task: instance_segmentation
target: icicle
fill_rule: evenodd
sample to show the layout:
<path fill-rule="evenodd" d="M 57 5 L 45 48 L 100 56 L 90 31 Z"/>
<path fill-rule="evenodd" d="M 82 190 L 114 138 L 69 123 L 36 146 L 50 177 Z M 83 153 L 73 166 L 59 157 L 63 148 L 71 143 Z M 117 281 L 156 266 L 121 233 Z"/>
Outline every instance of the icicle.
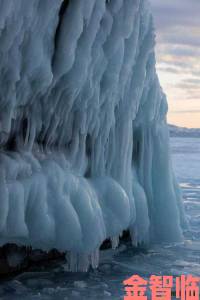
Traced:
<path fill-rule="evenodd" d="M 68 252 L 66 255 L 67 265 L 66 271 L 67 270 L 70 272 L 77 272 L 78 270 L 78 256 L 77 254 L 72 252 Z"/>
<path fill-rule="evenodd" d="M 66 260 L 67 262 L 65 266 L 65 270 L 71 272 L 87 272 L 89 268 L 90 264 L 89 255 L 87 254 L 78 254 L 71 252 L 67 252 L 66 255 Z"/>
<path fill-rule="evenodd" d="M 111 239 L 112 249 L 114 249 L 114 250 L 118 247 L 119 243 L 119 236 L 115 236 L 117 237 L 112 237 Z"/>
<path fill-rule="evenodd" d="M 8 189 L 6 184 L 5 175 L 5 170 L 0 168 L 0 204 L 0 233 L 5 229 L 6 223 L 7 218 L 9 210 L 9 200 Z"/>
<path fill-rule="evenodd" d="M 89 255 L 87 254 L 79 254 L 78 261 L 78 271 L 83 272 L 87 272 L 89 268 L 90 264 L 89 259 Z"/>
<path fill-rule="evenodd" d="M 131 228 L 129 231 L 130 231 L 131 241 L 133 246 L 136 247 L 138 246 L 138 242 L 137 233 L 136 229 Z"/>
<path fill-rule="evenodd" d="M 96 269 L 98 267 L 99 263 L 99 249 L 95 249 L 97 250 L 93 251 L 90 257 L 91 261 L 91 265 L 93 269 Z"/>

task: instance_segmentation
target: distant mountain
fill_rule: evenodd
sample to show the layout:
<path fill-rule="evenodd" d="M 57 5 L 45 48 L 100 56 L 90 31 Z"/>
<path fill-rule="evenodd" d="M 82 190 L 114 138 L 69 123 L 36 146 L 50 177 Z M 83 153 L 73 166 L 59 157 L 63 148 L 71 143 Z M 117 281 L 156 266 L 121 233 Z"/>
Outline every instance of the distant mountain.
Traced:
<path fill-rule="evenodd" d="M 200 137 L 200 128 L 192 128 L 180 127 L 172 125 L 169 124 L 170 136 L 173 137 Z"/>

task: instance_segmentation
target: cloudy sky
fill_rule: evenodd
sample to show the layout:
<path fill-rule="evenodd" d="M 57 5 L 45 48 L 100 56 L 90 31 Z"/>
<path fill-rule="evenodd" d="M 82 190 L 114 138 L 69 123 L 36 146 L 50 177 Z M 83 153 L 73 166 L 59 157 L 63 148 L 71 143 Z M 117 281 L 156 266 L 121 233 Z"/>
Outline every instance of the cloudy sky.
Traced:
<path fill-rule="evenodd" d="M 157 34 L 157 68 L 162 86 L 168 97 L 169 107 L 168 121 L 171 123 L 188 127 L 200 127 L 200 0 L 150 0 L 152 6 Z"/>

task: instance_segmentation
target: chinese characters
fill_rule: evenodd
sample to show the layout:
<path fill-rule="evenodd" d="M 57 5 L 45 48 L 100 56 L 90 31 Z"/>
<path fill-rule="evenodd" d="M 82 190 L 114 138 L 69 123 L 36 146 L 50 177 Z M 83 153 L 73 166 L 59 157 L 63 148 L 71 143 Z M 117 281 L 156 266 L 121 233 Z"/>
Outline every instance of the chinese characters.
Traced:
<path fill-rule="evenodd" d="M 126 296 L 125 294 L 124 300 L 150 300 L 148 299 L 157 300 L 171 300 L 173 295 L 180 300 L 199 300 L 199 289 L 200 277 L 194 277 L 191 275 L 182 275 L 179 277 L 173 278 L 173 276 L 160 276 L 152 275 L 149 280 L 144 279 L 138 275 L 133 275 L 132 277 L 124 281 Z M 174 292 L 173 287 L 176 287 Z"/>

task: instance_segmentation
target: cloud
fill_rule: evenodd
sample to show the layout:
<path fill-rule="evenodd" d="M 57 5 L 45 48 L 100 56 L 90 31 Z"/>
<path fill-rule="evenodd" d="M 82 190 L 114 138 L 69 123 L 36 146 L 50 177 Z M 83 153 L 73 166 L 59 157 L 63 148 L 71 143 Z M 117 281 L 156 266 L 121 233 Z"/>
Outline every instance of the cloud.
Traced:
<path fill-rule="evenodd" d="M 198 113 L 199 115 L 200 111 L 200 110 L 186 110 L 188 111 L 182 110 L 177 110 L 170 112 L 173 114 L 178 114 L 193 113 Z"/>
<path fill-rule="evenodd" d="M 170 0 L 166 1 L 156 0 L 150 0 L 151 3 L 155 18 L 155 23 L 159 26 L 158 29 L 164 30 L 167 28 L 169 29 L 170 27 L 174 28 L 174 26 L 183 26 L 188 28 L 191 27 L 198 27 L 200 24 L 199 11 L 200 13 L 200 4 L 199 0 Z"/>
<path fill-rule="evenodd" d="M 189 84 L 191 84 L 199 87 L 200 90 L 200 78 L 190 78 L 186 80 L 183 81 Z"/>
<path fill-rule="evenodd" d="M 176 74 L 180 74 L 181 72 L 181 70 L 180 69 L 176 69 L 176 68 L 172 66 L 173 67 L 167 66 L 163 66 L 161 65 L 156 68 L 161 72 L 164 72 Z"/>
<path fill-rule="evenodd" d="M 181 111 L 183 106 L 187 103 L 187 109 L 188 113 L 193 112 L 197 109 L 196 104 L 197 102 L 200 108 L 200 16 L 200 0 L 169 0 L 165 1 L 161 0 L 150 0 L 154 16 L 157 39 L 156 53 L 157 59 L 157 68 L 162 86 L 168 96 L 169 104 L 169 113 L 173 111 L 174 105 L 177 111 Z M 200 119 L 199 121 L 199 128 L 200 126 Z"/>
<path fill-rule="evenodd" d="M 190 79 L 186 80 L 182 80 L 179 84 L 174 85 L 178 88 L 184 89 L 189 92 L 196 90 L 198 90 L 200 93 L 200 88 L 199 84 L 193 83 L 189 81 Z"/>
<path fill-rule="evenodd" d="M 154 16 L 157 34 L 157 38 L 159 42 L 164 43 L 186 45 L 200 47 L 200 16 L 199 18 L 200 10 L 200 0 L 169 0 L 165 1 L 157 0 L 150 0 Z"/>

